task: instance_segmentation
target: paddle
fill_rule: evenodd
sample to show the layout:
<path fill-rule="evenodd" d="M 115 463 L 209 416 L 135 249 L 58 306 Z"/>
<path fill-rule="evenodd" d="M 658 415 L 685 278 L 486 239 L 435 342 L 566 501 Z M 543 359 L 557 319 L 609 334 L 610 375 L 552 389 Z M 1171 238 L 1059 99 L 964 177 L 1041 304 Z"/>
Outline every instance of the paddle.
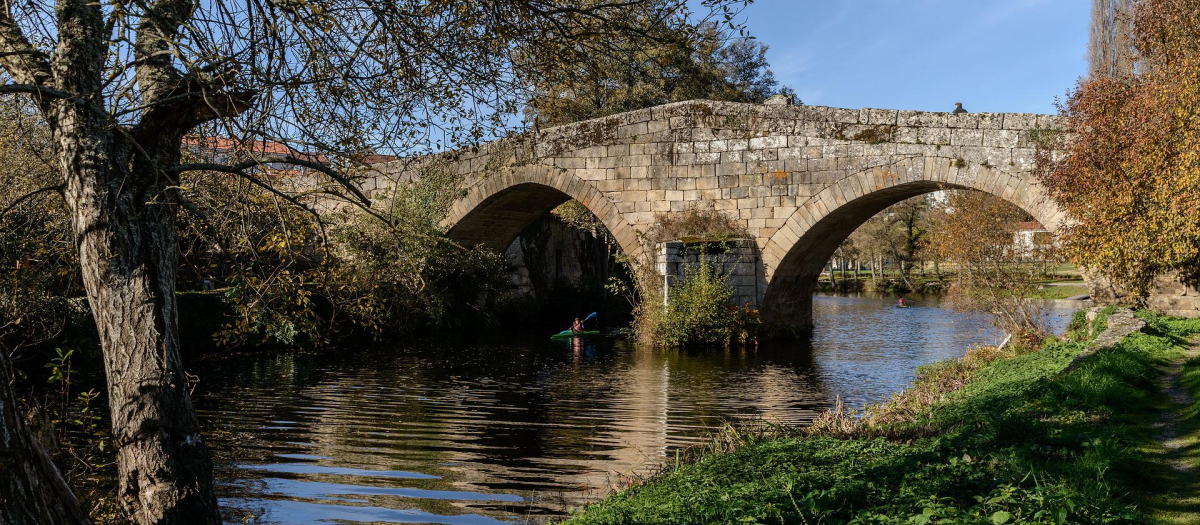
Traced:
<path fill-rule="evenodd" d="M 582 320 L 581 322 L 586 322 L 596 317 L 598 314 L 597 312 L 593 312 Z M 566 329 L 568 330 L 561 331 L 559 335 L 565 334 L 574 331 L 570 329 Z"/>

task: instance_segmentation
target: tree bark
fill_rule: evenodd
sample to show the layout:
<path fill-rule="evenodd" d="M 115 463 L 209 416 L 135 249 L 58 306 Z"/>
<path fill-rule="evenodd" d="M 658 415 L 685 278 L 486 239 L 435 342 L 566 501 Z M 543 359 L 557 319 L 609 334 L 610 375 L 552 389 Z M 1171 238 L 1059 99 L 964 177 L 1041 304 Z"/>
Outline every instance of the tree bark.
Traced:
<path fill-rule="evenodd" d="M 7 525 L 36 525 L 47 524 L 64 525 L 91 524 L 89 517 L 61 475 L 47 452 L 32 435 L 20 415 L 7 357 L 0 352 L 0 474 L 0 523 Z"/>
<path fill-rule="evenodd" d="M 156 168 L 178 163 L 180 136 L 165 136 L 139 140 L 136 152 L 124 135 L 96 113 L 65 103 L 55 113 L 53 128 L 57 157 L 66 182 L 64 196 L 72 215 L 84 285 L 103 348 L 114 442 L 117 448 L 119 500 L 128 517 L 137 524 L 220 524 L 212 483 L 212 466 L 208 450 L 201 439 L 179 351 L 176 298 L 174 293 L 177 258 L 174 181 Z"/>

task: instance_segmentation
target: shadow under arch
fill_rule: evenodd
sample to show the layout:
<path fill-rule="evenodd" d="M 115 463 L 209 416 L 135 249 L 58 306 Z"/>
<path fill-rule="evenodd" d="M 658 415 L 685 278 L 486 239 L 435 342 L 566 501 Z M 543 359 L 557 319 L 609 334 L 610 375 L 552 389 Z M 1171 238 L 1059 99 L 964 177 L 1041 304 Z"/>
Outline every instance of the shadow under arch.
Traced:
<path fill-rule="evenodd" d="M 561 204 L 573 199 L 579 202 L 595 215 L 605 226 L 625 255 L 632 259 L 642 256 L 643 249 L 633 229 L 613 204 L 591 185 L 582 180 L 563 177 L 540 177 L 506 174 L 490 178 L 474 186 L 452 206 L 450 214 L 442 223 L 451 239 L 467 246 L 482 245 L 503 252 L 525 228 Z"/>
<path fill-rule="evenodd" d="M 1032 175 L 1008 173 L 984 166 L 959 169 L 951 159 L 927 159 L 926 163 L 937 164 L 926 169 L 906 162 L 886 168 L 876 168 L 865 174 L 853 175 L 828 186 L 805 202 L 768 242 L 763 258 L 769 272 L 768 282 L 760 304 L 763 321 L 777 334 L 796 334 L 809 332 L 812 327 L 812 298 L 816 281 L 825 265 L 845 239 L 869 219 L 892 205 L 913 197 L 941 190 L 959 189 L 980 191 L 991 194 L 1018 206 L 1055 233 L 1064 220 L 1064 214 Z"/>

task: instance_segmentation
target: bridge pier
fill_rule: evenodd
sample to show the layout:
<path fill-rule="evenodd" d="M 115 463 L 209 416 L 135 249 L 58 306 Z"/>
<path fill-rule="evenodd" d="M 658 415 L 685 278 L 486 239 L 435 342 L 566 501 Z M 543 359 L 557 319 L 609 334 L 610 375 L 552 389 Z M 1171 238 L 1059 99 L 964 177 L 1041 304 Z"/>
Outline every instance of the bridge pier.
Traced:
<path fill-rule="evenodd" d="M 790 338 L 804 336 L 811 333 L 813 326 L 812 308 L 816 282 L 816 276 L 779 276 L 767 286 L 767 293 L 763 298 L 760 313 L 767 337 L 772 338 Z"/>

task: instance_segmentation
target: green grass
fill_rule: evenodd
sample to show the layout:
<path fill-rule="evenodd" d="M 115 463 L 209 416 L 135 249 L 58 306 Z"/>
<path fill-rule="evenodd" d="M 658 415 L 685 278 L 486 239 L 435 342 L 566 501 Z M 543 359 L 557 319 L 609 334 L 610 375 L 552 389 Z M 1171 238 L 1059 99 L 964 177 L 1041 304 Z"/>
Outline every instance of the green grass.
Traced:
<path fill-rule="evenodd" d="M 1083 284 L 1078 285 L 1054 286 L 1045 286 L 1035 290 L 1029 295 L 1033 298 L 1046 299 L 1066 299 L 1090 293 L 1088 287 Z"/>
<path fill-rule="evenodd" d="M 1040 351 L 997 361 L 981 369 L 967 385 L 908 423 L 912 433 L 887 433 L 897 439 L 848 439 L 795 435 L 770 438 L 747 434 L 733 451 L 704 455 L 699 461 L 670 468 L 652 479 L 591 506 L 568 522 L 573 524 L 778 523 L 868 524 L 1137 523 L 1151 520 L 1145 504 L 1151 494 L 1165 490 L 1149 453 L 1155 436 L 1148 423 L 1164 401 L 1156 387 L 1165 365 L 1180 357 L 1183 338 L 1200 330 L 1195 324 L 1143 314 L 1150 325 L 1146 332 L 1132 335 L 1112 349 L 1101 352 L 1067 375 L 1058 374 L 1084 346 L 1085 341 L 1052 341 Z M 1193 388 L 1200 388 L 1200 363 L 1194 363 L 1189 376 Z"/>

